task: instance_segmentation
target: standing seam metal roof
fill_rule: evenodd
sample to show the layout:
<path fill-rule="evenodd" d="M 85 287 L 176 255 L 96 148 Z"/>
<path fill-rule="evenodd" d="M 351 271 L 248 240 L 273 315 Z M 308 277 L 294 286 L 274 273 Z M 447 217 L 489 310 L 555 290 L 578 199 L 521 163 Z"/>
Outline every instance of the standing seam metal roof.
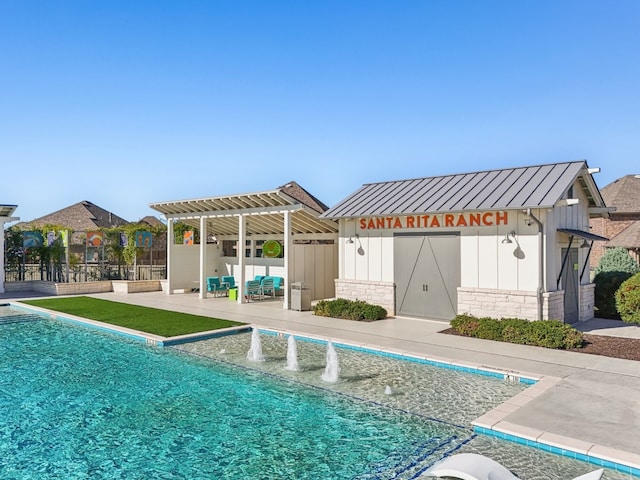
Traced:
<path fill-rule="evenodd" d="M 582 174 L 588 174 L 586 160 L 570 162 L 431 177 L 366 184 L 349 196 L 325 212 L 321 217 L 334 219 L 364 216 L 393 215 L 402 215 L 481 210 L 500 210 L 534 208 L 552 208 L 573 183 Z M 599 198 L 598 206 L 604 206 L 604 202 Z"/>

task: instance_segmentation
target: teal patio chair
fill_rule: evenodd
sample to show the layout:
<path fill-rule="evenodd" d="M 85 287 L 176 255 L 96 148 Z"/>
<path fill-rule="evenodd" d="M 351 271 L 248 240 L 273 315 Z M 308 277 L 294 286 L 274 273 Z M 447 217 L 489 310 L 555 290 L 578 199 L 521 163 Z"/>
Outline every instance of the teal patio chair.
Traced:
<path fill-rule="evenodd" d="M 262 290 L 260 282 L 256 280 L 250 280 L 245 283 L 245 295 L 247 299 L 260 299 L 262 295 Z"/>
<path fill-rule="evenodd" d="M 207 291 L 211 293 L 215 296 L 217 296 L 220 294 L 227 294 L 228 290 L 227 285 L 220 282 L 220 278 L 216 276 L 217 277 L 207 277 Z"/>
<path fill-rule="evenodd" d="M 226 285 L 228 289 L 235 288 L 236 288 L 235 280 L 234 276 L 222 276 L 221 281 L 222 283 Z"/>
<path fill-rule="evenodd" d="M 261 286 L 262 290 L 262 294 L 265 296 L 269 295 L 273 298 L 275 298 L 274 278 L 270 277 L 265 277 L 262 282 Z"/>

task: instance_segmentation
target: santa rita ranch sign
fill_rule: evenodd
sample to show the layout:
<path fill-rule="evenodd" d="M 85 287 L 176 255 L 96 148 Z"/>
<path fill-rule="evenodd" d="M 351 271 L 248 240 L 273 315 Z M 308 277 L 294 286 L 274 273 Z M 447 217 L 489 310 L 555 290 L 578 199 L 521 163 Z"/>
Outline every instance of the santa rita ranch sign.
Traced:
<path fill-rule="evenodd" d="M 433 228 L 451 227 L 498 226 L 508 224 L 508 217 L 509 213 L 505 211 L 499 212 L 470 212 L 422 215 L 395 216 L 383 217 L 359 218 L 359 226 L 361 230 L 394 229 Z"/>

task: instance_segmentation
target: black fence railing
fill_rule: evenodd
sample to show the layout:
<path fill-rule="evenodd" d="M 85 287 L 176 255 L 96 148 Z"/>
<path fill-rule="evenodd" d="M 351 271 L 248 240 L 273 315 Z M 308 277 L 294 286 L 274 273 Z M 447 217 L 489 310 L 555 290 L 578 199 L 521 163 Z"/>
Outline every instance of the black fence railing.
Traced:
<path fill-rule="evenodd" d="M 123 280 L 161 280 L 166 279 L 166 265 L 137 265 L 136 267 L 128 266 L 89 264 L 76 266 L 67 268 L 64 264 L 60 267 L 50 267 L 33 264 L 28 264 L 17 267 L 5 266 L 5 282 L 15 282 L 41 280 L 62 283 L 72 283 L 92 281 Z"/>

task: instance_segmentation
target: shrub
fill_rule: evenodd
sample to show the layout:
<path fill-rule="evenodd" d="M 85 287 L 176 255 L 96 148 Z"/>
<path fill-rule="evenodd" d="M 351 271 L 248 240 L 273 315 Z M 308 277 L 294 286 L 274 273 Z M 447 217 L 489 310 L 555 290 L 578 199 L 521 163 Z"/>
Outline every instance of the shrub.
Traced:
<path fill-rule="evenodd" d="M 615 292 L 615 298 L 616 308 L 624 322 L 640 324 L 640 273 L 629 278 L 621 284 L 620 288 Z"/>
<path fill-rule="evenodd" d="M 313 311 L 314 315 L 362 321 L 372 321 L 386 318 L 388 312 L 383 307 L 358 300 L 354 301 L 341 298 L 333 300 L 321 300 L 314 306 Z"/>
<path fill-rule="evenodd" d="M 632 277 L 631 273 L 619 271 L 604 271 L 597 274 L 594 279 L 595 288 L 594 297 L 594 305 L 597 311 L 596 316 L 600 318 L 615 319 L 621 318 L 616 307 L 615 295 L 617 291 L 623 283 L 623 282 Z"/>
<path fill-rule="evenodd" d="M 549 348 L 560 349 L 575 348 L 581 346 L 583 342 L 582 333 L 578 331 L 569 325 L 555 320 L 544 320 L 532 322 L 530 332 L 529 340 L 532 342 L 528 344 Z"/>
<path fill-rule="evenodd" d="M 530 335 L 531 326 L 533 322 L 527 320 L 514 318 L 506 318 L 501 320 L 503 324 L 502 333 L 502 341 L 518 344 L 528 344 L 528 339 Z"/>
<path fill-rule="evenodd" d="M 506 318 L 499 320 L 491 318 L 477 318 L 470 315 L 459 315 L 451 321 L 451 327 L 462 335 L 485 339 L 504 341 L 512 343 L 523 344 L 558 349 L 565 349 L 581 347 L 583 343 L 582 333 L 567 324 L 554 320 L 530 321 L 514 318 Z"/>
<path fill-rule="evenodd" d="M 606 249 L 594 271 L 594 274 L 597 275 L 602 272 L 624 272 L 633 275 L 640 272 L 640 266 L 637 261 L 633 259 L 625 248 L 619 247 Z"/>
<path fill-rule="evenodd" d="M 467 336 L 476 336 L 475 334 L 480 324 L 480 320 L 474 316 L 461 314 L 455 317 L 450 323 L 451 327 L 457 332 L 462 335 Z"/>

